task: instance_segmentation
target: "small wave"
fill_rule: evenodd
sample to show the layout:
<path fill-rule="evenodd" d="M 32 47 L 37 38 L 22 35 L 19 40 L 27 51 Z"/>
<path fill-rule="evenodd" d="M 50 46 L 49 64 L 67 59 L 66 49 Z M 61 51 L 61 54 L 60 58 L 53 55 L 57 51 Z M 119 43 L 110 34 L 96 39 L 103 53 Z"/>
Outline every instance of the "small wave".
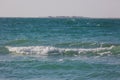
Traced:
<path fill-rule="evenodd" d="M 8 49 L 7 49 L 4 47 L 0 46 L 0 54 L 8 54 L 9 53 Z"/>
<path fill-rule="evenodd" d="M 16 40 L 9 41 L 6 43 L 5 44 L 5 45 L 9 45 L 22 44 L 28 42 L 28 40 L 23 39 L 19 40 L 20 39 Z"/>
<path fill-rule="evenodd" d="M 15 53 L 29 55 L 41 55 L 45 56 L 50 55 L 57 55 L 55 54 L 60 55 L 72 55 L 76 56 L 82 54 L 91 54 L 89 53 L 101 55 L 107 54 L 111 54 L 110 50 L 113 49 L 114 46 L 108 47 L 91 48 L 88 49 L 87 47 L 87 49 L 83 48 L 61 48 L 50 46 L 35 46 L 21 47 L 16 47 L 6 46 L 6 47 L 10 52 Z"/>

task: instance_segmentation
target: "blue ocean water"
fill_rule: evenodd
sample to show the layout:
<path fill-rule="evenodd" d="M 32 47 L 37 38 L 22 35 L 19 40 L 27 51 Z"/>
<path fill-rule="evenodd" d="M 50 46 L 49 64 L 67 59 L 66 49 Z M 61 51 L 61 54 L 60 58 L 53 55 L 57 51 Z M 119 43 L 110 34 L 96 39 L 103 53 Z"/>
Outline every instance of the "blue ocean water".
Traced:
<path fill-rule="evenodd" d="M 0 18 L 0 80 L 120 80 L 120 19 L 106 19 L 84 18 Z"/>

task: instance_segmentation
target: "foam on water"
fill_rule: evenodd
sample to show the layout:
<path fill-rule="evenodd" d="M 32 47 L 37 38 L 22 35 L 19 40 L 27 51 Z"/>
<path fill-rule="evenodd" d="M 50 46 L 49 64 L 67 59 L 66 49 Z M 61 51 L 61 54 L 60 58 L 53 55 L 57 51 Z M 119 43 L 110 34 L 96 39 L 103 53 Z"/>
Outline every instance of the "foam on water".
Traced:
<path fill-rule="evenodd" d="M 78 55 L 82 53 L 90 53 L 88 52 L 92 53 L 90 52 L 95 53 L 101 55 L 108 54 L 112 53 L 110 51 L 114 46 L 109 47 L 105 47 L 93 48 L 87 48 L 89 49 L 81 48 L 61 48 L 50 46 L 35 46 L 21 47 L 16 47 L 6 46 L 6 47 L 10 52 L 15 53 L 21 54 L 32 55 L 48 55 L 54 53 L 63 54 L 67 53 L 65 54 L 71 54 L 71 53 L 75 55 L 77 54 Z"/>

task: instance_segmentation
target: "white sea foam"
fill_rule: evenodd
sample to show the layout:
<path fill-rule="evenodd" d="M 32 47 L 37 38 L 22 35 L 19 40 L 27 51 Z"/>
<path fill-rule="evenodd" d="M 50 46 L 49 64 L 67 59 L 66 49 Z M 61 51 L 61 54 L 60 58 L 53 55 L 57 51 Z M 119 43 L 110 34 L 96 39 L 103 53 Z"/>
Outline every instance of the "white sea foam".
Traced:
<path fill-rule="evenodd" d="M 9 51 L 13 53 L 26 54 L 32 55 L 33 54 L 44 55 L 48 55 L 50 53 L 59 53 L 60 54 L 71 51 L 73 52 L 77 52 L 79 55 L 80 53 L 93 52 L 93 53 L 96 52 L 107 50 L 105 51 L 110 50 L 115 46 L 107 47 L 101 48 L 103 47 L 97 48 L 91 48 L 87 49 L 83 48 L 60 48 L 49 46 L 35 46 L 21 47 L 16 47 L 6 46 L 6 47 Z M 104 54 L 108 54 L 105 52 L 103 53 L 102 54 L 106 53 Z M 100 54 L 99 52 L 98 54 Z"/>

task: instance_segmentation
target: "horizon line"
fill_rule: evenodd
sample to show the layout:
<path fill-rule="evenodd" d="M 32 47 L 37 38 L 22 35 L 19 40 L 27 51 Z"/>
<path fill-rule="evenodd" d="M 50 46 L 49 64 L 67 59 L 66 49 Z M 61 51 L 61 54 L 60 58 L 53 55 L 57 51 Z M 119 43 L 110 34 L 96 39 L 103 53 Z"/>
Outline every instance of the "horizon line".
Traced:
<path fill-rule="evenodd" d="M 92 17 L 78 16 L 22 16 L 24 17 L 20 16 L 0 16 L 0 18 L 82 18 L 95 19 L 120 19 L 120 17 Z"/>

